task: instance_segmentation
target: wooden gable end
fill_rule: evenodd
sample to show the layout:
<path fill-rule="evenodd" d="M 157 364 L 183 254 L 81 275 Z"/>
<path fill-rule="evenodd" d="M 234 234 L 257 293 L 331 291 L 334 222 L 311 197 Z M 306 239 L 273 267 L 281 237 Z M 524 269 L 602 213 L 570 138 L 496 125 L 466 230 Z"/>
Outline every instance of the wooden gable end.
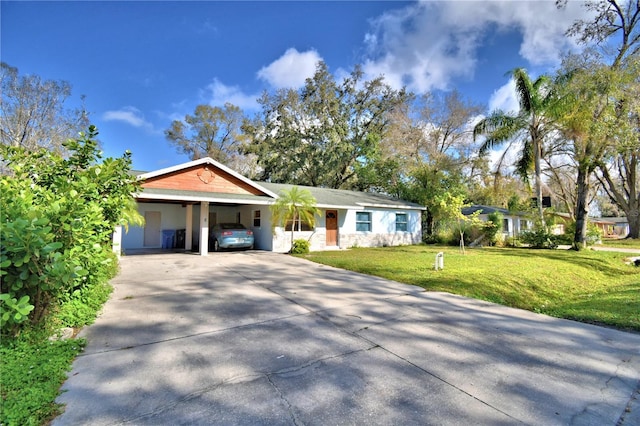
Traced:
<path fill-rule="evenodd" d="M 152 188 L 207 192 L 231 194 L 235 194 L 266 195 L 247 183 L 224 171 L 210 164 L 202 164 L 162 175 L 149 178 L 143 181 L 142 188 Z"/>

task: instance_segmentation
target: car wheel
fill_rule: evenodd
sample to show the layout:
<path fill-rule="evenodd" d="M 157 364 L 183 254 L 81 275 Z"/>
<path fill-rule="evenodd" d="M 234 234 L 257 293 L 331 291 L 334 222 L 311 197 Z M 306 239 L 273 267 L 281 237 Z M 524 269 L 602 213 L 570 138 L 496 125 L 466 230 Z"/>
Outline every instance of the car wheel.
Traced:
<path fill-rule="evenodd" d="M 219 242 L 216 240 L 214 240 L 213 243 L 213 250 L 214 252 L 218 252 L 220 249 Z"/>

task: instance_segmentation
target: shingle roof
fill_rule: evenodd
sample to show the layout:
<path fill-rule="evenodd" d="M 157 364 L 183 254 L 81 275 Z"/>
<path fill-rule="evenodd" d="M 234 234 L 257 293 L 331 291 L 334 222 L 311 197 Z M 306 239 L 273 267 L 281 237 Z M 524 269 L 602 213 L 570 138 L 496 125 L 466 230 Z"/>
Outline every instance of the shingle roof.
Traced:
<path fill-rule="evenodd" d="M 263 196 L 216 193 L 173 189 L 145 188 L 137 195 L 138 199 L 174 201 L 187 201 L 191 202 L 206 201 L 217 203 L 242 204 L 270 204 L 274 199 L 268 195 L 276 195 L 283 190 L 288 190 L 296 185 L 251 181 L 245 177 L 241 177 L 267 191 L 267 195 Z M 299 187 L 309 190 L 316 200 L 317 207 L 346 208 L 373 208 L 426 210 L 424 206 L 382 194 L 360 192 L 356 191 L 321 188 L 297 185 Z M 154 172 L 145 172 L 133 170 L 129 173 L 135 176 L 141 176 L 160 173 L 164 173 L 191 165 L 197 162 L 209 162 L 219 167 L 226 167 L 209 158 L 205 158 Z"/>
<path fill-rule="evenodd" d="M 298 187 L 309 190 L 316 200 L 318 207 L 327 207 L 356 208 L 371 207 L 412 209 L 425 210 L 424 206 L 414 203 L 381 194 L 360 192 L 356 191 L 321 188 L 297 185 Z M 285 184 L 264 182 L 255 182 L 276 194 L 283 190 L 288 190 L 296 185 Z"/>
<path fill-rule="evenodd" d="M 479 205 L 474 205 L 462 208 L 461 210 L 462 214 L 466 216 L 471 215 L 478 211 L 481 212 L 478 214 L 491 214 L 496 212 L 500 212 L 504 215 L 509 215 L 511 214 L 507 209 L 499 207 Z"/>

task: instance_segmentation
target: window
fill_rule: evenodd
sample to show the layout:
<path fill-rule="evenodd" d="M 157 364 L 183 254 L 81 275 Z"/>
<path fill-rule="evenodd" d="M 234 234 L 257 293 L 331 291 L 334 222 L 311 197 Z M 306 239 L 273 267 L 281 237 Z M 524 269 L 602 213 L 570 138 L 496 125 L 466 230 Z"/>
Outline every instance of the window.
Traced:
<path fill-rule="evenodd" d="M 396 219 L 395 224 L 396 232 L 406 232 L 407 230 L 407 214 L 405 213 L 396 213 Z"/>
<path fill-rule="evenodd" d="M 241 223 L 241 214 L 242 213 L 238 212 L 236 214 L 236 223 Z"/>
<path fill-rule="evenodd" d="M 309 223 L 303 220 L 300 224 L 300 230 L 303 231 L 313 231 L 314 229 Z M 290 220 L 286 222 L 285 231 L 291 231 L 292 229 L 293 222 L 294 221 Z M 293 230 L 298 232 L 299 225 L 298 221 L 297 219 Z"/>
<path fill-rule="evenodd" d="M 262 227 L 261 226 L 261 211 L 259 210 L 254 210 L 253 213 L 253 227 L 258 228 Z"/>
<path fill-rule="evenodd" d="M 356 231 L 369 232 L 372 230 L 371 217 L 371 212 L 356 212 Z"/>
<path fill-rule="evenodd" d="M 509 219 L 503 219 L 503 230 L 504 232 L 508 232 L 510 231 L 509 222 L 510 222 Z"/>

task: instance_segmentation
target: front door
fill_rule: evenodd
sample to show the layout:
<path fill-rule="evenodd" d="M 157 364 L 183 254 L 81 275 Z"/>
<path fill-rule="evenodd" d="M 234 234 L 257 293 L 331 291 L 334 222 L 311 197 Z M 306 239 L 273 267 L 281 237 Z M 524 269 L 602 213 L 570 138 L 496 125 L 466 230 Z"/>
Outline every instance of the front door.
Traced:
<path fill-rule="evenodd" d="M 337 246 L 338 242 L 338 214 L 336 210 L 326 210 L 326 246 Z"/>

